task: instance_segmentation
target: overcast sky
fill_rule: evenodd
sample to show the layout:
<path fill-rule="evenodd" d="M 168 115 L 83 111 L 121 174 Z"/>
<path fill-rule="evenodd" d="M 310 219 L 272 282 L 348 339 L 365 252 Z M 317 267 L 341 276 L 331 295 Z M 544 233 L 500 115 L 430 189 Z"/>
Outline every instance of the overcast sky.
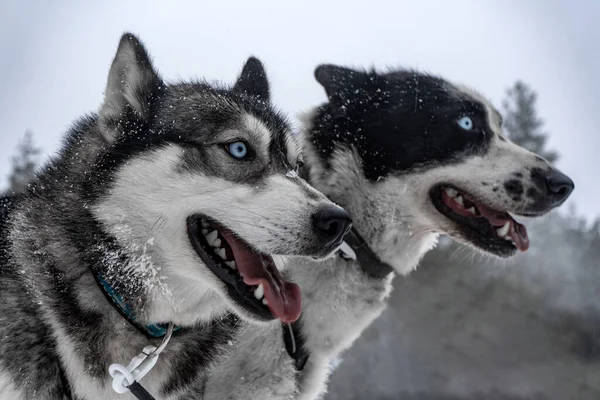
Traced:
<path fill-rule="evenodd" d="M 275 104 L 292 115 L 318 104 L 326 98 L 311 74 L 318 63 L 327 62 L 367 67 L 409 66 L 433 72 L 476 88 L 499 106 L 506 88 L 519 78 L 533 86 L 539 96 L 539 111 L 551 136 L 549 144 L 562 155 L 557 165 L 574 179 L 577 186 L 571 201 L 588 217 L 600 215 L 600 156 L 600 106 L 600 0 L 462 1 L 386 1 L 281 1 L 220 1 L 158 2 L 108 1 L 82 2 L 1 0 L 0 8 L 0 185 L 5 185 L 11 157 L 24 131 L 31 128 L 37 142 L 48 155 L 56 150 L 66 129 L 77 116 L 97 109 L 102 100 L 106 76 L 120 36 L 125 29 L 139 34 L 153 56 L 156 66 L 166 79 L 199 77 L 232 82 L 248 55 L 255 54 L 266 64 L 271 80 Z"/>

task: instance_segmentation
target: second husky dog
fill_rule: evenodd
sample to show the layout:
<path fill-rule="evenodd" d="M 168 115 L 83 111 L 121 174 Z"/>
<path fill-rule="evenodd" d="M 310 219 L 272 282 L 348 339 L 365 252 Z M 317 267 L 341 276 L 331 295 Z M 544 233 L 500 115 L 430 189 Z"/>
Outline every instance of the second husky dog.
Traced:
<path fill-rule="evenodd" d="M 435 76 L 402 69 L 383 74 L 328 65 L 317 68 L 316 78 L 325 88 L 329 101 L 308 115 L 305 121 L 304 153 L 309 181 L 352 213 L 355 225 L 337 256 L 321 261 L 300 258 L 289 260 L 288 276 L 303 289 L 303 310 L 299 320 L 284 330 L 285 352 L 281 345 L 281 329 L 245 323 L 235 338 L 236 350 L 212 367 L 205 391 L 205 399 L 239 399 L 256 398 L 313 400 L 324 393 L 332 359 L 349 346 L 385 308 L 394 273 L 405 274 L 414 269 L 423 255 L 435 245 L 438 233 L 445 233 L 486 253 L 506 257 L 527 249 L 529 240 L 525 227 L 510 215 L 541 215 L 562 204 L 572 191 L 573 182 L 540 157 L 510 142 L 503 134 L 500 115 L 492 105 L 477 92 Z"/>
<path fill-rule="evenodd" d="M 301 379 L 302 398 L 312 398 L 323 391 L 331 358 L 349 345 L 382 311 L 391 288 L 393 271 L 403 275 L 413 270 L 424 254 L 436 244 L 438 234 L 442 233 L 486 253 L 500 257 L 508 257 L 529 247 L 529 240 L 525 226 L 517 222 L 513 215 L 533 217 L 542 215 L 563 203 L 574 189 L 573 182 L 542 158 L 512 143 L 503 133 L 501 115 L 483 96 L 468 87 L 451 83 L 439 77 L 404 69 L 382 73 L 358 70 L 332 65 L 322 65 L 316 69 L 315 76 L 326 92 L 329 101 L 306 116 L 304 150 L 309 182 L 349 211 L 354 221 L 354 227 L 338 257 L 320 262 L 301 260 L 290 272 L 307 296 L 299 324 L 309 357 Z M 333 281 L 339 290 L 328 290 Z"/>
<path fill-rule="evenodd" d="M 211 365 L 234 347 L 236 336 L 245 325 L 236 315 L 251 321 L 280 320 L 286 324 L 297 319 L 301 309 L 299 286 L 284 279 L 273 260 L 280 255 L 326 256 L 339 246 L 350 225 L 349 215 L 298 177 L 299 151 L 286 120 L 269 104 L 269 86 L 261 63 L 251 57 L 233 88 L 220 88 L 201 82 L 166 84 L 156 72 L 143 45 L 132 34 L 123 35 L 108 77 L 105 98 L 98 114 L 87 115 L 73 126 L 59 155 L 43 168 L 26 195 L 3 198 L 0 219 L 0 399 L 121 399 L 111 388 L 108 372 L 110 363 L 127 363 L 148 344 L 158 345 L 169 323 L 179 328 L 153 370 L 142 381 L 145 388 L 159 398 L 178 399 L 203 398 Z M 279 348 L 285 353 L 282 334 L 277 335 Z M 281 324 L 263 324 L 277 327 L 281 334 Z"/>

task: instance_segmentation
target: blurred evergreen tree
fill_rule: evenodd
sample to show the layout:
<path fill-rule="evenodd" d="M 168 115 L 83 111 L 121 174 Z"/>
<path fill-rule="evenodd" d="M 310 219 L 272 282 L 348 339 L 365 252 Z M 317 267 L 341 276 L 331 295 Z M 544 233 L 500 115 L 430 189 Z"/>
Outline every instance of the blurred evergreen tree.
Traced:
<path fill-rule="evenodd" d="M 17 149 L 17 154 L 12 157 L 12 171 L 9 176 L 9 184 L 12 191 L 20 193 L 25 192 L 28 184 L 35 174 L 39 161 L 39 156 L 41 153 L 41 148 L 35 146 L 33 139 L 33 135 L 31 131 L 26 131 L 22 140 Z"/>
<path fill-rule="evenodd" d="M 505 98 L 503 102 L 504 118 L 503 127 L 508 137 L 515 143 L 545 158 L 550 162 L 555 162 L 559 155 L 554 151 L 546 149 L 546 143 L 549 135 L 543 131 L 543 121 L 538 117 L 536 107 L 537 95 L 531 87 L 521 81 L 517 81 L 514 85 L 507 90 Z"/>

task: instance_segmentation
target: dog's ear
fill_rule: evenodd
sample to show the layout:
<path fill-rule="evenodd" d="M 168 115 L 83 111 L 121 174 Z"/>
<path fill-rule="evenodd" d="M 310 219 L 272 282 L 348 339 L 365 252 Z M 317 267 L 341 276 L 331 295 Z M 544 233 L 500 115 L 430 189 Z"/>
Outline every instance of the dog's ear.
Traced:
<path fill-rule="evenodd" d="M 254 57 L 250 57 L 244 66 L 241 73 L 234 86 L 233 90 L 239 93 L 244 93 L 250 96 L 256 97 L 263 101 L 270 102 L 270 90 L 267 75 L 264 67 L 260 60 Z"/>
<path fill-rule="evenodd" d="M 144 46 L 137 37 L 130 33 L 125 33 L 121 38 L 116 54 L 110 69 L 104 96 L 104 101 L 100 109 L 99 116 L 100 130 L 104 138 L 108 143 L 112 143 L 121 133 L 127 122 L 143 122 L 148 118 L 151 106 L 162 85 L 162 81 L 153 67 L 151 60 Z"/>
<path fill-rule="evenodd" d="M 351 99 L 353 94 L 360 84 L 362 78 L 364 78 L 365 73 L 348 68 L 330 64 L 321 64 L 315 70 L 314 75 L 316 79 L 324 88 L 330 103 L 336 107 L 346 104 L 347 100 Z"/>

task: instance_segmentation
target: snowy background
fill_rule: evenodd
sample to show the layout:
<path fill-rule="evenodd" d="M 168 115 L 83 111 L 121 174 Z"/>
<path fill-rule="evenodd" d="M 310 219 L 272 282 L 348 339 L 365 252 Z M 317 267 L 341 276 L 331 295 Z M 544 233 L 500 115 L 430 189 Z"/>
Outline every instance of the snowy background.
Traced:
<path fill-rule="evenodd" d="M 266 63 L 273 86 L 274 102 L 286 112 L 294 114 L 318 104 L 326 98 L 311 74 L 317 64 L 324 62 L 381 67 L 403 65 L 420 68 L 475 87 L 499 105 L 506 88 L 519 78 L 528 83 L 539 93 L 539 108 L 551 135 L 549 146 L 560 150 L 561 156 L 558 166 L 574 179 L 577 188 L 571 199 L 588 216 L 600 215 L 600 189 L 595 176 L 600 170 L 600 157 L 595 156 L 600 147 L 600 78 L 600 25 L 596 23 L 600 10 L 600 2 L 596 0 L 426 1 L 259 1 L 137 1 L 102 1 L 90 2 L 3 0 L 0 4 L 0 75 L 2 79 L 0 94 L 0 177 L 8 173 L 10 156 L 25 130 L 30 128 L 47 155 L 55 150 L 65 129 L 77 115 L 96 110 L 101 101 L 106 78 L 120 35 L 126 30 L 139 34 L 155 59 L 155 64 L 167 79 L 199 77 L 232 82 L 248 55 L 254 54 Z"/>
<path fill-rule="evenodd" d="M 66 128 L 78 116 L 97 109 L 102 99 L 105 80 L 120 36 L 126 29 L 140 35 L 166 80 L 197 77 L 232 82 L 248 55 L 256 55 L 267 65 L 275 104 L 293 116 L 326 100 L 323 91 L 311 76 L 316 64 L 327 62 L 367 67 L 408 66 L 430 71 L 478 89 L 500 107 L 507 88 L 521 79 L 538 94 L 537 111 L 549 136 L 546 148 L 559 152 L 558 167 L 573 178 L 577 188 L 563 211 L 529 224 L 533 245 L 529 252 L 508 262 L 491 261 L 448 242 L 429 255 L 418 270 L 405 279 L 396 278 L 391 306 L 346 355 L 332 378 L 328 400 L 377 399 L 428 399 L 443 400 L 486 399 L 600 399 L 600 222 L 600 185 L 596 182 L 600 169 L 600 112 L 600 24 L 600 0 L 461 1 L 318 1 L 120 2 L 43 2 L 4 0 L 0 4 L 0 187 L 7 187 L 12 157 L 26 130 L 33 132 L 33 139 L 46 156 L 55 151 Z"/>

